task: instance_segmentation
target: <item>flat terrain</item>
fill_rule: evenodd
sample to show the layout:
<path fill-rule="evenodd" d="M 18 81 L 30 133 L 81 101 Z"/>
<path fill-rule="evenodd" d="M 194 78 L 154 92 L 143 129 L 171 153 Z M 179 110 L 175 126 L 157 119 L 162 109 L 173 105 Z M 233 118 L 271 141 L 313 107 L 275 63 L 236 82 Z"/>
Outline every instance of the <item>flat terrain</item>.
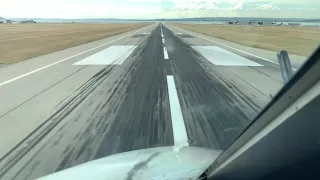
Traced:
<path fill-rule="evenodd" d="M 183 34 L 174 27 L 156 24 L 155 25 L 45 55 L 1 68 L 0 73 L 0 180 L 24 180 L 33 179 L 86 162 L 113 154 L 147 148 L 169 146 L 192 146 L 208 148 L 215 152 L 225 150 L 258 114 L 283 85 L 278 65 L 254 56 L 224 49 L 213 42 L 187 34 Z M 205 49 L 209 47 L 210 53 L 206 53 Z"/>
<path fill-rule="evenodd" d="M 0 64 L 8 64 L 17 62 L 38 56 L 46 54 L 82 44 L 94 41 L 133 30 L 150 24 L 147 23 L 133 24 L 20 24 L 0 25 Z"/>
<path fill-rule="evenodd" d="M 247 46 L 262 49 L 270 50 L 274 51 L 287 50 L 291 54 L 306 56 L 308 57 L 315 49 L 319 45 L 320 41 L 320 27 L 302 27 L 280 26 L 258 26 L 236 25 L 222 25 L 200 24 L 179 24 L 175 23 L 174 26 L 182 28 L 207 35 L 226 40 Z"/>

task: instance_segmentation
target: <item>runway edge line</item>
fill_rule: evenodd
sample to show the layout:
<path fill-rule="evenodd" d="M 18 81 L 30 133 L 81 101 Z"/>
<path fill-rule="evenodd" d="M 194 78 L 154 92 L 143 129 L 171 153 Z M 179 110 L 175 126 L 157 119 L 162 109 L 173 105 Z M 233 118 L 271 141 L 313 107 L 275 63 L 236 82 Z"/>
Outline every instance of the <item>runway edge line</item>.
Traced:
<path fill-rule="evenodd" d="M 50 64 L 26 73 L 13 78 L 8 80 L 1 83 L 0 82 L 0 87 L 15 81 L 30 75 L 45 69 L 60 63 L 68 60 L 75 57 L 80 55 L 91 51 L 109 44 L 117 41 L 126 37 L 130 36 L 134 34 L 142 31 L 155 25 L 150 25 L 152 26 L 148 26 L 134 32 L 117 39 L 113 40 L 109 42 L 95 47 L 77 54 L 68 57 Z"/>

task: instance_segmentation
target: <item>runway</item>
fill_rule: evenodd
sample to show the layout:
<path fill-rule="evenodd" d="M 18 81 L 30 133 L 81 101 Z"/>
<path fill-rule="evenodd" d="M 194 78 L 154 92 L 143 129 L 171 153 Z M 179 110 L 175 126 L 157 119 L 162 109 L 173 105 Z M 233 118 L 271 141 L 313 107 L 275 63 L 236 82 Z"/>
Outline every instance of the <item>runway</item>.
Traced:
<path fill-rule="evenodd" d="M 246 54 L 236 52 L 182 31 L 169 25 L 156 24 L 152 26 L 106 39 L 43 56 L 0 69 L 0 143 L 0 179 L 34 179 L 72 166 L 117 153 L 146 148 L 166 146 L 195 146 L 221 150 L 225 150 L 270 100 L 282 86 L 280 70 L 277 64 Z"/>

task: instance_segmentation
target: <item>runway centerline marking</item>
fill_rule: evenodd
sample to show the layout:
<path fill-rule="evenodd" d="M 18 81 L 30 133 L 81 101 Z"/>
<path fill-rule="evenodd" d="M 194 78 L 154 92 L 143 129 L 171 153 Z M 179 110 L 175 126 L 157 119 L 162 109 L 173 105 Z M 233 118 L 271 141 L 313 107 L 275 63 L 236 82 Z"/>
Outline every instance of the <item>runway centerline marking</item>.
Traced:
<path fill-rule="evenodd" d="M 164 36 L 162 26 L 161 27 L 161 37 L 164 38 Z"/>
<path fill-rule="evenodd" d="M 166 47 L 163 47 L 164 59 L 169 59 L 169 58 L 168 54 L 167 49 Z"/>
<path fill-rule="evenodd" d="M 187 134 L 185 125 L 180 105 L 178 96 L 174 79 L 172 75 L 168 75 L 167 78 L 168 89 L 169 97 L 170 110 L 171 114 L 172 125 L 173 131 L 174 145 L 178 147 L 189 146 Z"/>
<path fill-rule="evenodd" d="M 55 65 L 65 61 L 70 60 L 70 59 L 78 56 L 96 49 L 112 43 L 127 37 L 132 36 L 132 35 L 142 31 L 155 25 L 151 25 L 151 26 L 146 27 L 129 34 L 119 38 L 95 47 L 77 54 L 73 55 L 63 59 L 47 65 L 37 69 L 30 71 L 26 73 L 13 78 L 8 80 L 1 83 L 0 82 L 0 87 L 15 81 L 30 75 L 40 71 L 48 68 Z"/>

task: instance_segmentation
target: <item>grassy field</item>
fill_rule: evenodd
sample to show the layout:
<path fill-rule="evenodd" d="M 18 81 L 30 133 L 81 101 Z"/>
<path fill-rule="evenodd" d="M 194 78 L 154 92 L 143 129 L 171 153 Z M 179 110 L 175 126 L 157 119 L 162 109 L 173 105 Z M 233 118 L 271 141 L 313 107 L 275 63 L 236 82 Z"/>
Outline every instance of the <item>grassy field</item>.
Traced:
<path fill-rule="evenodd" d="M 235 25 L 220 25 L 178 24 L 172 24 L 178 27 L 207 35 L 226 40 L 247 46 L 275 51 L 278 51 L 283 49 L 288 51 L 290 55 L 291 54 L 306 56 L 309 56 L 316 48 L 320 42 L 320 27 L 302 27 L 280 26 L 257 26 Z"/>
<path fill-rule="evenodd" d="M 151 24 L 144 23 L 138 24 L 135 24 L 16 24 L 0 25 L 0 64 L 8 64 L 17 62 L 38 56 L 75 46 L 101 39 L 126 32 L 149 25 Z"/>

